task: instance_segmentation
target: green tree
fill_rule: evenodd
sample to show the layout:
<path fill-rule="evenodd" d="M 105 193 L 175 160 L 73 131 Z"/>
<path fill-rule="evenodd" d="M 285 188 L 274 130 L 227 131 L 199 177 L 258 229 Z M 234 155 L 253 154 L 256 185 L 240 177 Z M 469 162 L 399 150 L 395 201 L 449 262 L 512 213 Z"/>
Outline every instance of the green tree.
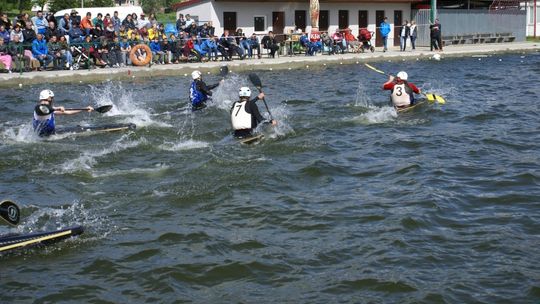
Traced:
<path fill-rule="evenodd" d="M 109 7 L 114 6 L 114 1 L 112 0 L 91 0 L 93 1 L 89 1 L 85 2 L 85 6 L 90 7 Z"/>
<path fill-rule="evenodd" d="M 80 0 L 51 0 L 49 3 L 49 10 L 53 12 L 56 12 L 65 9 L 76 8 L 80 7 Z"/>
<path fill-rule="evenodd" d="M 32 4 L 39 7 L 39 9 L 43 11 L 45 6 L 49 1 L 50 0 L 32 0 Z"/>
<path fill-rule="evenodd" d="M 165 7 L 165 0 L 143 0 L 142 3 L 142 5 L 143 11 L 147 14 L 158 12 L 161 8 Z"/>

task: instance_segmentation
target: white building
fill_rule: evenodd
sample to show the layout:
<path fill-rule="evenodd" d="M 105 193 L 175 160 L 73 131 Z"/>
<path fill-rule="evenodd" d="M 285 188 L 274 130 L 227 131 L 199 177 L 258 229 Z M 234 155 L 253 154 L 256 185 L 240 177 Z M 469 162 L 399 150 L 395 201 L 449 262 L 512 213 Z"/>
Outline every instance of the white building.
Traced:
<path fill-rule="evenodd" d="M 535 19 L 534 10 L 534 6 L 535 2 L 533 1 L 529 1 L 524 3 L 525 8 L 526 6 L 527 14 L 527 36 L 534 36 L 534 22 L 536 21 L 536 36 L 540 36 L 540 5 L 539 7 L 537 3 L 536 12 L 536 20 Z"/>
<path fill-rule="evenodd" d="M 262 34 L 272 31 L 277 34 L 285 33 L 296 26 L 308 32 L 311 30 L 309 10 L 309 0 L 302 0 L 283 2 L 273 0 L 259 1 L 199 0 L 189 0 L 172 5 L 178 14 L 188 14 L 200 24 L 211 20 L 216 30 L 216 35 L 221 35 L 225 29 L 234 31 L 241 27 L 246 35 L 251 35 L 251 33 Z M 361 28 L 366 27 L 375 33 L 377 46 L 383 45 L 376 29 L 386 15 L 392 29 L 389 38 L 389 44 L 399 45 L 399 40 L 393 30 L 394 24 L 401 25 L 403 21 L 409 20 L 411 13 L 411 3 L 418 0 L 395 0 L 391 1 L 379 0 L 320 0 L 319 30 L 333 32 L 337 29 L 350 28 L 356 36 Z"/>

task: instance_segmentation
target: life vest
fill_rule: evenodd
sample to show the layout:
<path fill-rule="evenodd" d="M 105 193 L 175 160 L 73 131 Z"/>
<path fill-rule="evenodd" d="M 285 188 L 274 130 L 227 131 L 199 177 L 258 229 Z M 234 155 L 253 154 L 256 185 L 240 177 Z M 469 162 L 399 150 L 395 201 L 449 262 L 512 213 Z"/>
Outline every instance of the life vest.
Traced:
<path fill-rule="evenodd" d="M 48 107 L 50 114 L 42 115 L 38 115 L 39 109 L 37 108 L 44 105 L 38 105 L 34 111 L 33 120 L 33 127 L 34 131 L 40 136 L 47 136 L 51 135 L 55 133 L 55 120 L 54 111 L 52 107 Z M 45 112 L 47 111 L 42 111 Z"/>
<path fill-rule="evenodd" d="M 233 105 L 231 112 L 231 120 L 233 129 L 235 130 L 252 129 L 252 115 L 246 111 L 245 107 L 248 101 L 236 101 Z"/>
<path fill-rule="evenodd" d="M 394 105 L 394 106 L 401 107 L 408 106 L 412 104 L 414 100 L 413 97 L 413 92 L 406 81 L 404 81 L 399 83 L 395 83 L 391 94 L 391 99 Z"/>
<path fill-rule="evenodd" d="M 191 83 L 190 90 L 190 99 L 193 106 L 197 105 L 202 102 L 206 101 L 208 98 L 205 94 L 197 89 L 197 81 L 195 80 Z"/>

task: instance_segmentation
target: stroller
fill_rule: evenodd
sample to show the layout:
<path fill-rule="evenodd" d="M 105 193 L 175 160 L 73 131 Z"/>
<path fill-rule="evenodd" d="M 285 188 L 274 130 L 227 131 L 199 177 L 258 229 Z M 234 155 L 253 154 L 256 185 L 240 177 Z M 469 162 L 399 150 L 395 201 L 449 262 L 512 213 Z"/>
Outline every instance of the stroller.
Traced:
<path fill-rule="evenodd" d="M 364 54 L 365 50 L 369 50 L 373 53 L 375 50 L 374 46 L 372 46 L 371 41 L 371 39 L 374 33 L 365 28 L 361 28 L 359 34 L 358 39 L 362 44 L 360 47 L 361 52 Z"/>
<path fill-rule="evenodd" d="M 83 66 L 87 66 L 89 69 L 91 65 L 91 60 L 90 60 L 88 51 L 81 45 L 78 45 L 72 44 L 71 49 L 71 51 L 73 55 L 73 65 L 72 63 L 73 70 L 77 70 L 81 68 Z"/>

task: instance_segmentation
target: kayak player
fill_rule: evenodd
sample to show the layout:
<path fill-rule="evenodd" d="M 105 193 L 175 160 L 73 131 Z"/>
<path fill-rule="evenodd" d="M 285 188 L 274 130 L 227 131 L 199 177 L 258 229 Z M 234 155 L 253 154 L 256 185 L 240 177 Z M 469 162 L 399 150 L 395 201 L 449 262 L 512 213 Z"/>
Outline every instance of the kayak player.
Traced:
<path fill-rule="evenodd" d="M 242 138 L 251 137 L 253 129 L 255 129 L 259 123 L 270 123 L 274 126 L 277 125 L 277 120 L 272 120 L 268 121 L 261 115 L 256 104 L 256 100 L 261 100 L 266 96 L 262 92 L 256 97 L 250 101 L 251 91 L 248 87 L 241 87 L 239 90 L 239 96 L 240 100 L 235 102 L 232 106 L 231 111 L 231 120 L 234 131 L 234 136 L 237 138 Z"/>
<path fill-rule="evenodd" d="M 57 107 L 53 106 L 54 93 L 50 90 L 44 90 L 40 92 L 39 101 L 34 110 L 33 119 L 33 128 L 36 133 L 40 136 L 47 136 L 51 135 L 55 133 L 55 114 L 62 115 L 70 115 L 79 113 L 84 110 L 67 110 L 63 107 Z M 86 112 L 90 112 L 94 110 L 91 106 L 86 107 Z"/>
<path fill-rule="evenodd" d="M 383 84 L 383 90 L 391 90 L 391 100 L 395 108 L 406 108 L 415 104 L 414 93 L 418 94 L 422 93 L 420 91 L 414 84 L 407 81 L 408 77 L 407 72 L 401 71 L 395 76 L 389 75 L 389 78 L 387 82 Z"/>
<path fill-rule="evenodd" d="M 191 73 L 193 80 L 190 87 L 190 99 L 192 106 L 193 111 L 204 109 L 206 106 L 206 102 L 212 94 L 211 90 L 215 88 L 224 81 L 223 80 L 219 83 L 212 85 L 208 86 L 202 79 L 202 72 L 196 70 Z"/>

